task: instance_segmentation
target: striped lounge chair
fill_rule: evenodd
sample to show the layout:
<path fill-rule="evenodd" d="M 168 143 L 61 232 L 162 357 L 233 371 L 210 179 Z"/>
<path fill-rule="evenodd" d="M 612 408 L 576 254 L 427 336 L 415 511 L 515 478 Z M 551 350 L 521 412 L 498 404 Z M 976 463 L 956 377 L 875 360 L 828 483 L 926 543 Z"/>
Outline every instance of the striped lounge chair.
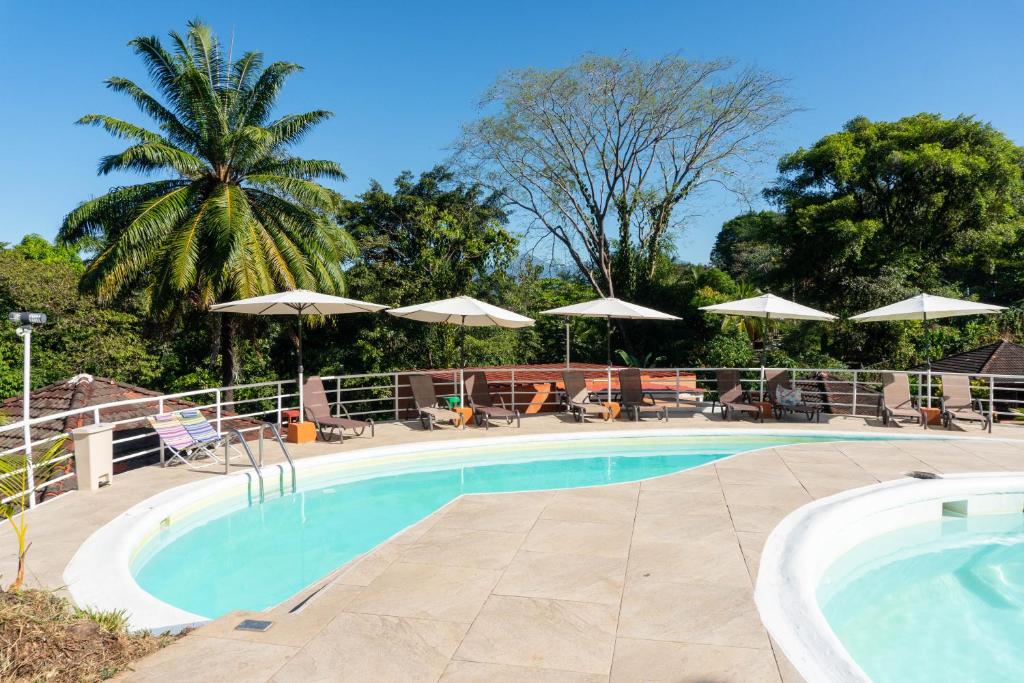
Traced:
<path fill-rule="evenodd" d="M 222 462 L 214 453 L 214 449 L 221 439 L 201 414 L 197 411 L 183 411 L 187 416 L 171 413 L 149 416 L 147 420 L 151 427 L 157 432 L 162 444 L 171 454 L 171 461 L 177 460 L 191 468 L 197 469 L 196 460 L 205 459 L 212 461 L 207 466 Z"/>

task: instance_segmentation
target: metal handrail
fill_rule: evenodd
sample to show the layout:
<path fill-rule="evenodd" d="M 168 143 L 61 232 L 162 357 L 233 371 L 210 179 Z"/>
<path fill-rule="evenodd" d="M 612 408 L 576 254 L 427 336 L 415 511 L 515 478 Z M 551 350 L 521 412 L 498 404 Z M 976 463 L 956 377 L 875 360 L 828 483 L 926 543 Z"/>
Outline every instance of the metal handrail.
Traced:
<path fill-rule="evenodd" d="M 282 438 L 276 425 L 267 424 L 279 445 L 284 456 L 291 470 L 292 480 L 292 493 L 295 493 L 297 489 L 297 483 L 296 468 L 292 458 Z M 283 480 L 282 482 L 282 490 L 283 488 Z M 261 439 L 262 437 L 262 430 L 261 432 Z"/>
<path fill-rule="evenodd" d="M 261 467 L 259 467 L 253 454 L 240 430 L 236 429 L 230 431 L 235 434 L 242 446 L 249 460 L 252 467 L 255 471 L 259 486 L 259 501 L 262 505 L 265 499 L 265 489 Z"/>

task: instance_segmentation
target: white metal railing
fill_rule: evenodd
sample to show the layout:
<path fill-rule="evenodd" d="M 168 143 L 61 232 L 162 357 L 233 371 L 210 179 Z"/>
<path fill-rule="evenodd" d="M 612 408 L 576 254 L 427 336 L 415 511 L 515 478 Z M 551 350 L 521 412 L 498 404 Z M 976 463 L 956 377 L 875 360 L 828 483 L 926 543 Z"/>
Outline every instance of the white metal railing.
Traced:
<path fill-rule="evenodd" d="M 295 379 L 204 389 L 114 402 L 50 414 L 0 426 L 0 443 L 8 442 L 7 449 L 0 448 L 0 457 L 23 454 L 28 446 L 37 455 L 54 441 L 64 436 L 67 423 L 93 424 L 103 422 L 115 425 L 115 463 L 144 463 L 146 458 L 165 463 L 164 453 L 154 432 L 147 427 L 146 416 L 191 407 L 203 410 L 221 435 L 239 426 L 244 431 L 255 427 L 242 421 L 282 423 L 286 417 L 297 417 L 298 393 Z M 336 415 L 344 409 L 354 418 L 372 417 L 378 422 L 415 420 L 410 388 L 403 378 L 415 371 L 353 374 L 321 377 Z M 555 410 L 562 404 L 559 368 L 499 367 L 425 372 L 433 376 L 438 397 L 451 396 L 454 403 L 465 399 L 465 375 L 472 370 L 484 370 L 506 404 L 528 413 Z M 834 412 L 867 417 L 877 416 L 882 369 L 795 368 L 789 370 L 793 379 L 805 387 L 805 400 Z M 708 400 L 715 391 L 717 368 L 644 368 L 645 381 L 677 407 Z M 971 375 L 978 410 L 995 418 L 1024 421 L 1024 375 Z M 922 371 L 908 371 L 913 392 L 921 405 L 939 406 L 941 392 L 941 374 Z M 617 368 L 581 368 L 596 393 L 612 398 Z M 30 506 L 36 505 L 38 494 L 74 476 L 71 452 L 64 452 L 56 461 L 68 463 L 58 476 L 32 484 L 33 495 L 28 496 Z M 766 380 L 762 368 L 739 368 L 742 385 L 753 393 L 764 394 Z M 24 436 L 40 425 L 50 425 L 55 435 L 37 440 Z M 135 415 L 116 419 L 115 414 L 130 411 Z M 0 502 L 8 502 L 29 492 L 25 491 Z M 23 470 L 2 475 L 6 477 L 22 474 Z"/>

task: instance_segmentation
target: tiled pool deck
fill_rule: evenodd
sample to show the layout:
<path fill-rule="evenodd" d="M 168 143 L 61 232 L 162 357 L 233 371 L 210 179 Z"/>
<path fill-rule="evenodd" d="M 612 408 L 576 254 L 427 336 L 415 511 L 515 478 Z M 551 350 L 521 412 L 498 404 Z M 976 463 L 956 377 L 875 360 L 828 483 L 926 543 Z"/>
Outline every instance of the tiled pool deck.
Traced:
<path fill-rule="evenodd" d="M 305 594 L 262 616 L 276 622 L 266 633 L 241 633 L 232 629 L 246 614 L 227 615 L 138 664 L 122 680 L 309 681 L 761 681 L 800 681 L 760 624 L 752 596 L 761 547 L 768 533 L 788 512 L 813 499 L 920 470 L 942 472 L 1024 470 L 1024 442 L 986 441 L 923 442 L 901 441 L 795 445 L 745 454 L 700 468 L 637 483 L 565 491 L 464 496 L 325 580 L 322 589 L 296 612 L 288 613 Z M 80 543 L 94 530 L 134 503 L 170 486 L 217 474 L 149 467 L 117 478 L 115 485 L 96 494 L 72 494 L 32 512 L 31 580 L 49 587 L 60 586 L 62 570 Z M 917 426 L 883 429 L 862 419 L 834 417 L 828 424 L 724 422 L 700 414 L 671 419 L 669 427 L 714 427 L 923 433 Z M 478 438 L 484 430 L 443 430 L 428 434 L 395 424 L 379 427 L 377 439 L 347 439 L 341 450 L 425 440 Z M 577 425 L 553 415 L 524 420 L 522 429 L 496 428 L 489 435 L 583 431 L 596 434 L 638 427 L 628 422 Z M 13 563 L 8 534 L 0 532 L 0 572 L 10 577 Z M 299 457 L 336 451 L 339 446 L 318 444 L 302 448 Z M 1023 429 L 1002 426 L 993 437 L 1024 438 Z M 639 425 L 655 432 L 661 425 L 652 420 Z"/>

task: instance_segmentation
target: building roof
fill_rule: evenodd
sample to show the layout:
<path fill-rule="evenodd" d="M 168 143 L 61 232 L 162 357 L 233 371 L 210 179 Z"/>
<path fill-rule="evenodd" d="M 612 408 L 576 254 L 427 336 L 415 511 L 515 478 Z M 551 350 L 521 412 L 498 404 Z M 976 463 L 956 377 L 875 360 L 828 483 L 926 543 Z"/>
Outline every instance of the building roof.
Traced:
<path fill-rule="evenodd" d="M 1024 346 L 1005 340 L 1000 341 L 946 357 L 932 362 L 932 371 L 974 374 L 1024 375 Z M 927 369 L 927 365 L 920 365 L 912 369 L 923 370 Z"/>

